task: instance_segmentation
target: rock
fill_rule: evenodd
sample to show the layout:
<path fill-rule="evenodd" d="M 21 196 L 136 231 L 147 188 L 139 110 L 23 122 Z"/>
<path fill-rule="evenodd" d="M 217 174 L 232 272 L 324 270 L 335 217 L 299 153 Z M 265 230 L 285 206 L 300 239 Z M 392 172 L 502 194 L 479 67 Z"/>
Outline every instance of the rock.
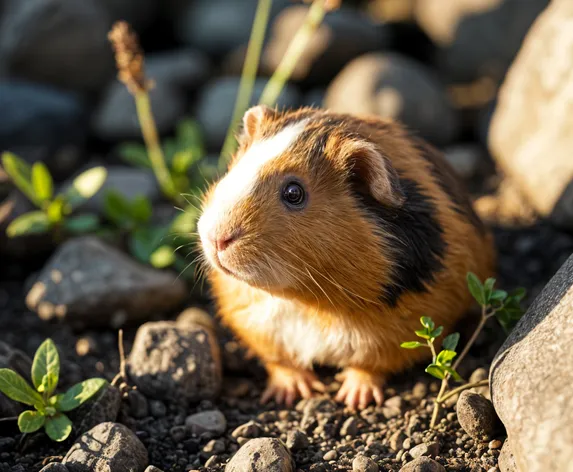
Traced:
<path fill-rule="evenodd" d="M 62 88 L 83 92 L 98 92 L 114 74 L 113 54 L 107 39 L 107 34 L 111 24 L 106 12 L 101 3 L 94 0 L 28 0 L 24 2 L 17 0 L 7 0 L 0 24 L 0 67 L 9 76 L 52 85 Z"/>
<path fill-rule="evenodd" d="M 159 133 L 166 133 L 172 130 L 186 112 L 187 91 L 194 91 L 206 78 L 209 71 L 209 66 L 205 57 L 197 51 L 191 50 L 183 50 L 151 55 L 146 60 L 146 74 L 154 83 L 153 89 L 149 93 L 154 117 Z M 101 139 L 107 141 L 117 141 L 125 139 L 141 139 L 141 130 L 137 117 L 135 102 L 125 85 L 116 79 L 108 85 L 94 114 L 92 122 L 92 129 L 94 134 Z"/>
<path fill-rule="evenodd" d="M 573 462 L 573 398 L 569 389 L 573 379 L 573 351 L 571 347 L 573 340 L 573 326 L 571 319 L 573 300 L 573 256 L 571 256 L 538 296 L 509 336 L 494 358 L 490 373 L 490 386 L 493 404 L 507 431 L 518 470 L 525 472 L 557 470 L 568 470 Z"/>
<path fill-rule="evenodd" d="M 185 424 L 189 432 L 193 435 L 198 436 L 205 433 L 210 433 L 219 436 L 225 433 L 227 426 L 227 422 L 225 417 L 221 411 L 217 410 L 211 410 L 198 413 L 191 415 L 185 420 Z"/>
<path fill-rule="evenodd" d="M 85 336 L 78 339 L 76 343 L 75 349 L 78 356 L 83 357 L 89 355 L 93 355 L 97 354 L 99 350 L 97 342 L 95 338 L 91 336 Z"/>
<path fill-rule="evenodd" d="M 493 440 L 488 443 L 488 448 L 492 450 L 499 449 L 502 447 L 503 443 L 499 440 L 495 439 L 497 440 Z"/>
<path fill-rule="evenodd" d="M 444 157 L 461 178 L 469 181 L 476 176 L 484 158 L 484 152 L 479 145 L 472 144 L 465 144 L 461 145 L 450 146 L 444 149 Z"/>
<path fill-rule="evenodd" d="M 137 419 L 141 419 L 147 417 L 149 413 L 149 407 L 147 399 L 142 393 L 137 390 L 129 390 L 127 399 L 129 406 L 129 412 L 132 417 Z"/>
<path fill-rule="evenodd" d="M 420 457 L 408 463 L 400 469 L 400 472 L 446 472 L 446 469 L 440 464 L 434 460 L 430 458 L 426 457 Z"/>
<path fill-rule="evenodd" d="M 164 403 L 160 401 L 154 400 L 153 400 L 149 402 L 151 415 L 155 418 L 160 418 L 165 417 L 167 413 L 167 409 Z"/>
<path fill-rule="evenodd" d="M 415 15 L 418 22 L 427 34 L 442 47 L 438 57 L 441 69 L 453 82 L 472 81 L 484 75 L 490 76 L 497 80 L 501 78 L 511 63 L 532 23 L 547 4 L 549 0 L 531 0 L 524 2 L 517 0 L 423 0 L 416 2 Z"/>
<path fill-rule="evenodd" d="M 503 445 L 498 458 L 498 465 L 501 472 L 518 472 L 516 463 L 510 444 L 508 440 L 506 440 Z"/>
<path fill-rule="evenodd" d="M 533 25 L 501 88 L 496 109 L 490 127 L 489 144 L 494 158 L 504 172 L 518 184 L 521 190 L 533 206 L 542 215 L 562 227 L 573 231 L 573 160 L 571 156 L 573 149 L 573 136 L 570 132 L 573 119 L 566 111 L 573 103 L 573 91 L 569 85 L 569 72 L 573 66 L 573 57 L 563 55 L 564 48 L 573 47 L 573 30 L 569 27 L 573 17 L 573 6 L 570 2 L 558 0 L 551 4 Z"/>
<path fill-rule="evenodd" d="M 91 399 L 69 414 L 74 424 L 74 430 L 71 432 L 77 436 L 103 423 L 116 421 L 121 405 L 121 395 L 119 389 L 109 384 Z"/>
<path fill-rule="evenodd" d="M 152 465 L 151 465 L 147 467 L 144 472 L 163 472 L 162 470 Z"/>
<path fill-rule="evenodd" d="M 0 109 L 4 111 L 0 116 L 0 150 L 10 150 L 28 161 L 39 160 L 48 161 L 56 151 L 70 145 L 83 145 L 87 131 L 87 116 L 84 103 L 75 94 L 40 84 L 34 84 L 22 81 L 13 80 L 0 83 Z"/>
<path fill-rule="evenodd" d="M 64 464 L 57 462 L 52 462 L 54 463 L 49 463 L 49 464 L 42 468 L 40 472 L 69 472 L 69 470 Z"/>
<path fill-rule="evenodd" d="M 170 429 L 170 435 L 173 440 L 175 443 L 179 443 L 185 439 L 186 435 L 187 432 L 185 427 L 183 426 L 175 426 Z"/>
<path fill-rule="evenodd" d="M 211 440 L 204 446 L 203 451 L 206 456 L 212 456 L 217 454 L 221 454 L 226 451 L 225 441 L 222 439 L 218 439 L 216 440 Z"/>
<path fill-rule="evenodd" d="M 120 318 L 126 321 L 141 320 L 153 314 L 161 313 L 170 309 L 180 303 L 185 295 L 185 285 L 170 272 L 156 270 L 137 263 L 123 253 L 93 237 L 87 236 L 69 240 L 62 244 L 40 272 L 38 279 L 28 294 L 26 300 L 28 307 L 37 312 L 42 319 L 64 319 L 74 325 L 88 326 L 105 325 Z"/>
<path fill-rule="evenodd" d="M 77 207 L 86 211 L 104 215 L 105 201 L 105 196 L 109 190 L 115 191 L 127 199 L 131 200 L 138 196 L 145 196 L 152 204 L 160 199 L 160 190 L 156 179 L 152 171 L 144 169 L 117 165 L 119 166 L 106 166 L 107 176 L 105 181 L 98 192 L 94 196 Z M 73 182 L 73 177 L 66 182 L 62 184 L 62 190 L 69 188 Z M 81 172 L 95 166 L 91 164 L 80 170 Z"/>
<path fill-rule="evenodd" d="M 26 354 L 20 350 L 0 341 L 0 368 L 8 368 L 13 370 L 30 382 L 30 375 L 32 363 L 31 359 Z M 18 416 L 23 409 L 21 404 L 10 399 L 0 392 L 0 418 L 4 418 Z"/>
<path fill-rule="evenodd" d="M 236 454 L 231 459 L 225 468 L 225 472 L 242 472 L 246 471 L 255 472 L 294 472 L 294 463 L 288 451 L 284 445 L 280 440 L 273 438 L 260 438 L 256 439 L 252 439 L 242 446 Z"/>
<path fill-rule="evenodd" d="M 73 445 L 64 458 L 63 462 L 70 472 L 101 472 L 105 471 L 122 472 L 143 472 L 148 464 L 148 457 L 146 449 L 134 433 L 124 425 L 110 422 L 106 422 L 98 425 L 86 433 Z"/>
<path fill-rule="evenodd" d="M 430 457 L 434 457 L 438 455 L 440 450 L 440 445 L 436 442 L 431 442 L 429 443 L 423 443 L 418 445 L 411 449 L 410 449 L 409 453 L 411 457 L 415 459 L 425 456 Z"/>
<path fill-rule="evenodd" d="M 209 149 L 218 149 L 222 145 L 230 123 L 240 79 L 236 77 L 224 77 L 215 80 L 206 86 L 202 91 L 197 104 L 196 116 L 202 127 L 205 134 L 204 138 Z M 280 96 L 277 104 L 279 108 L 296 108 L 300 102 L 299 93 L 295 87 L 287 84 Z M 267 79 L 257 79 L 255 83 L 251 105 L 257 104 L 261 94 L 266 84 Z"/>
<path fill-rule="evenodd" d="M 456 406 L 458 421 L 466 433 L 476 440 L 485 441 L 490 440 L 497 428 L 498 420 L 494 409 L 492 403 L 481 395 L 466 390 L 461 393 Z"/>
<path fill-rule="evenodd" d="M 336 451 L 335 450 L 331 450 L 324 454 L 323 459 L 323 460 L 327 461 L 327 462 L 336 460 L 338 457 L 338 455 Z"/>
<path fill-rule="evenodd" d="M 378 472 L 379 468 L 377 464 L 371 459 L 363 455 L 359 455 L 355 457 L 352 463 L 352 472 Z"/>
<path fill-rule="evenodd" d="M 12 450 L 16 442 L 15 438 L 9 437 L 3 437 L 1 438 L 0 439 L 0 453 L 2 453 L 7 452 Z M 2 415 L 0 418 L 4 418 Z"/>
<path fill-rule="evenodd" d="M 256 438 L 260 436 L 262 432 L 262 429 L 260 425 L 252 421 L 249 422 L 238 427 L 232 432 L 232 437 L 237 438 L 241 437 L 248 438 Z"/>
<path fill-rule="evenodd" d="M 249 39 L 258 0 L 243 0 L 239 2 L 232 0 L 197 0 L 199 1 L 187 2 L 181 6 L 176 17 L 175 32 L 179 42 L 206 52 L 210 55 L 220 57 L 228 53 L 239 46 L 247 44 Z M 287 0 L 273 1 L 270 13 L 271 20 L 283 7 Z"/>
<path fill-rule="evenodd" d="M 343 437 L 350 436 L 355 437 L 358 432 L 358 421 L 356 417 L 352 416 L 347 419 L 343 424 L 340 431 L 340 435 Z"/>
<path fill-rule="evenodd" d="M 471 375 L 469 379 L 469 383 L 475 383 L 480 381 L 487 380 L 489 376 L 488 370 L 484 368 L 477 368 Z M 489 400 L 491 400 L 490 395 L 489 386 L 485 386 L 472 388 L 471 391 L 482 395 Z"/>
<path fill-rule="evenodd" d="M 145 395 L 152 398 L 183 404 L 204 399 L 212 399 L 218 395 L 221 385 L 221 368 L 219 348 L 216 340 L 209 331 L 200 326 L 180 327 L 173 322 L 165 321 L 163 322 L 149 322 L 141 326 L 136 335 L 128 363 L 129 373 L 132 380 Z"/>
<path fill-rule="evenodd" d="M 287 433 L 287 437 L 286 444 L 287 448 L 293 451 L 305 449 L 309 447 L 310 443 L 308 438 L 306 434 L 299 430 L 292 430 Z"/>
<path fill-rule="evenodd" d="M 363 54 L 387 48 L 390 42 L 390 33 L 386 26 L 375 24 L 366 14 L 351 8 L 342 8 L 327 14 L 297 62 L 291 77 L 293 81 L 304 81 L 307 85 L 316 86 L 327 85 L 342 69 L 350 61 Z M 294 36 L 307 17 L 308 7 L 303 5 L 290 6 L 282 11 L 273 24 L 269 41 L 263 52 L 262 61 L 262 67 L 270 73 L 274 72 L 282 59 Z"/>
<path fill-rule="evenodd" d="M 402 430 L 399 430 L 392 434 L 390 438 L 390 448 L 396 452 L 402 449 L 403 447 L 403 442 L 405 441 L 406 437 L 406 436 Z"/>
<path fill-rule="evenodd" d="M 419 135 L 437 145 L 446 145 L 456 137 L 458 126 L 457 117 L 440 82 L 426 66 L 404 56 L 392 53 L 372 53 L 361 56 L 349 63 L 332 82 L 327 90 L 324 107 L 336 112 L 359 114 L 371 114 L 400 121 Z"/>

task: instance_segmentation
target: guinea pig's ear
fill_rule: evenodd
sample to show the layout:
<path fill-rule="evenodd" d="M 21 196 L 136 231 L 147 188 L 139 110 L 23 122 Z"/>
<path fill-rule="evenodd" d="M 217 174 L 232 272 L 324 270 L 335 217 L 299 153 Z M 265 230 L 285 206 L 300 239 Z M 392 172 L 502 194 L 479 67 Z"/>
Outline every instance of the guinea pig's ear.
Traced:
<path fill-rule="evenodd" d="M 350 165 L 353 178 L 356 181 L 367 187 L 369 192 L 375 199 L 381 203 L 389 206 L 398 207 L 402 205 L 405 200 L 405 196 L 401 187 L 398 175 L 396 171 L 389 161 L 372 143 L 365 141 L 352 141 L 345 145 L 344 151 L 347 153 L 347 161 Z"/>
<path fill-rule="evenodd" d="M 261 122 L 265 119 L 269 119 L 275 112 L 269 107 L 265 105 L 258 105 L 250 108 L 246 111 L 243 117 L 243 131 L 245 135 L 249 137 L 253 137 L 259 127 Z"/>

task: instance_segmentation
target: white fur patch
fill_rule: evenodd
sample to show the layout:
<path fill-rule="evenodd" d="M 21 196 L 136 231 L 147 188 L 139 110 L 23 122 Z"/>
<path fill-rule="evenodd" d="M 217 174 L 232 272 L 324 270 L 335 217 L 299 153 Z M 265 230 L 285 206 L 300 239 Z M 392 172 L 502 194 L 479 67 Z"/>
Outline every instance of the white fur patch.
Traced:
<path fill-rule="evenodd" d="M 272 137 L 253 143 L 233 168 L 217 185 L 209 206 L 205 210 L 199 221 L 198 231 L 202 234 L 210 230 L 217 225 L 217 222 L 227 214 L 237 202 L 251 193 L 262 168 L 265 164 L 280 156 L 293 144 L 304 129 L 307 121 L 303 120 L 286 127 Z"/>

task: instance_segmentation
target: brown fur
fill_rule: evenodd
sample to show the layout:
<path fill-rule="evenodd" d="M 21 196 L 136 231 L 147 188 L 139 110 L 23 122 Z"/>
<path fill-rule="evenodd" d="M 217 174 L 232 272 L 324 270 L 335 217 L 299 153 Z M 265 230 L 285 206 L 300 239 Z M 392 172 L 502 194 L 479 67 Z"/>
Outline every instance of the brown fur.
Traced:
<path fill-rule="evenodd" d="M 240 339 L 266 363 L 310 367 L 301 362 L 262 325 L 245 321 L 264 314 L 276 302 L 321 327 L 326 334 L 332 326 L 360 340 L 339 359 L 327 352 L 312 361 L 344 367 L 348 366 L 383 375 L 399 372 L 428 355 L 427 350 L 407 350 L 400 348 L 400 342 L 413 339 L 421 316 L 432 316 L 437 326 L 444 325 L 446 334 L 473 304 L 464 277 L 468 271 L 475 272 L 481 280 L 493 275 L 495 258 L 491 236 L 476 218 L 461 185 L 437 151 L 411 138 L 399 125 L 372 117 L 356 117 L 308 109 L 292 113 L 266 112 L 259 116 L 251 117 L 236 156 L 236 163 L 253 142 L 274 135 L 288 124 L 311 118 L 294 149 L 262 168 L 261 180 L 264 184 L 236 206 L 225 224 L 230 227 L 241 226 L 244 235 L 233 251 L 233 262 L 237 267 L 266 266 L 260 280 L 248 284 L 221 270 L 209 269 L 209 276 L 219 313 L 224 323 L 231 327 Z M 427 291 L 403 293 L 394 306 L 390 306 L 380 298 L 381 287 L 390 282 L 400 261 L 395 259 L 393 235 L 365 215 L 348 188 L 349 175 L 356 173 L 366 180 L 383 180 L 386 171 L 417 183 L 425 196 L 431 197 L 446 246 L 442 260 L 443 268 L 435 272 L 433 282 L 425 284 Z M 309 206 L 301 212 L 282 211 L 275 192 L 286 174 L 295 174 L 309 189 Z M 399 189 L 391 187 L 396 183 L 389 174 L 388 181 L 381 182 L 382 205 L 401 205 Z M 368 145 L 372 146 L 381 154 L 383 161 L 372 164 L 368 159 Z M 290 282 L 286 285 L 277 284 L 272 274 L 278 272 Z M 375 173 L 372 165 L 383 165 Z M 204 203 L 209 205 L 211 191 Z M 437 180 L 446 175 L 445 182 Z"/>

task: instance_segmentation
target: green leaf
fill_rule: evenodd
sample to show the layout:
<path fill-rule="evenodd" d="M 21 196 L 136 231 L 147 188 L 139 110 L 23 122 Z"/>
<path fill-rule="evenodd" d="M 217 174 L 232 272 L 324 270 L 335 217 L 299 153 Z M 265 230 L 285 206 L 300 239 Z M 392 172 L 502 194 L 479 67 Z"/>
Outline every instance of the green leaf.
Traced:
<path fill-rule="evenodd" d="M 120 227 L 127 227 L 132 220 L 131 207 L 129 202 L 122 194 L 115 190 L 111 189 L 106 192 L 104 199 L 104 210 L 106 217 Z"/>
<path fill-rule="evenodd" d="M 108 383 L 104 378 L 92 378 L 79 383 L 70 388 L 63 396 L 58 399 L 57 406 L 58 410 L 66 412 L 70 411 L 76 408 L 92 397 L 95 394 L 104 386 Z"/>
<path fill-rule="evenodd" d="M 495 278 L 487 278 L 483 285 L 484 291 L 484 295 L 486 302 L 486 303 L 490 301 L 490 297 L 492 293 L 496 280 Z"/>
<path fill-rule="evenodd" d="M 456 357 L 457 353 L 454 351 L 446 350 L 442 350 L 438 355 L 436 360 L 436 364 L 443 366 L 446 366 L 450 364 L 452 360 Z"/>
<path fill-rule="evenodd" d="M 202 151 L 203 146 L 201 130 L 198 124 L 192 119 L 185 119 L 180 122 L 177 127 L 177 133 L 176 133 L 178 145 L 182 148 L 193 149 L 193 151 Z M 199 152 L 199 156 L 204 153 Z"/>
<path fill-rule="evenodd" d="M 131 203 L 131 214 L 134 219 L 140 223 L 146 224 L 151 218 L 153 209 L 151 203 L 147 197 L 141 195 L 134 198 Z"/>
<path fill-rule="evenodd" d="M 64 413 L 60 413 L 55 416 L 46 419 L 45 430 L 49 438 L 57 442 L 61 442 L 68 438 L 72 430 L 72 423 L 68 417 Z"/>
<path fill-rule="evenodd" d="M 32 366 L 32 376 L 33 384 L 40 393 L 46 393 L 49 397 L 57 386 L 59 378 L 60 364 L 58 352 L 56 347 L 52 340 L 48 338 L 40 345 L 35 354 Z"/>
<path fill-rule="evenodd" d="M 18 189 L 31 201 L 35 204 L 38 204 L 32 184 L 31 177 L 31 168 L 29 164 L 12 153 L 8 152 L 4 152 L 2 155 L 2 164 L 6 172 L 10 177 Z"/>
<path fill-rule="evenodd" d="M 415 341 L 411 341 L 409 342 L 405 342 L 401 343 L 400 347 L 407 349 L 414 349 L 425 346 L 425 344 Z"/>
<path fill-rule="evenodd" d="M 422 330 L 416 330 L 415 333 L 418 337 L 429 340 L 431 337 L 426 329 Z"/>
<path fill-rule="evenodd" d="M 71 217 L 64 220 L 64 227 L 70 232 L 74 234 L 78 234 L 89 233 L 96 231 L 100 226 L 100 222 L 98 216 L 94 214 L 84 214 Z"/>
<path fill-rule="evenodd" d="M 428 317 L 425 316 L 420 319 L 422 325 L 430 331 L 434 329 L 435 325 L 432 319 L 429 317 Z"/>
<path fill-rule="evenodd" d="M 19 415 L 18 420 L 18 425 L 20 432 L 25 433 L 32 433 L 37 431 L 44 425 L 46 418 L 42 413 L 35 411 L 30 410 L 26 410 Z"/>
<path fill-rule="evenodd" d="M 485 296 L 485 291 L 484 287 L 476 275 L 468 271 L 467 278 L 467 282 L 468 288 L 470 292 L 474 298 L 479 304 L 483 306 L 487 304 Z"/>
<path fill-rule="evenodd" d="M 432 338 L 436 338 L 440 336 L 442 334 L 443 330 L 443 326 L 440 326 L 431 332 L 430 334 Z"/>
<path fill-rule="evenodd" d="M 0 369 L 0 391 L 5 395 L 11 399 L 30 406 L 43 405 L 43 400 L 40 394 L 33 389 L 26 381 L 25 379 L 11 369 L 2 368 L 4 369 Z"/>
<path fill-rule="evenodd" d="M 460 334 L 456 332 L 449 335 L 444 339 L 442 345 L 445 350 L 454 351 L 455 351 L 460 338 Z"/>
<path fill-rule="evenodd" d="M 439 379 L 444 379 L 445 376 L 445 372 L 442 367 L 435 364 L 430 364 L 430 365 L 426 367 L 425 372 Z"/>
<path fill-rule="evenodd" d="M 518 288 L 511 293 L 511 298 L 516 300 L 518 303 L 521 302 L 526 295 L 526 289 L 521 287 L 522 288 Z"/>
<path fill-rule="evenodd" d="M 72 186 L 66 191 L 65 196 L 66 200 L 74 207 L 75 207 L 92 197 L 98 192 L 106 180 L 107 174 L 106 168 L 102 166 L 94 167 L 82 173 L 74 179 Z"/>
<path fill-rule="evenodd" d="M 175 262 L 175 258 L 174 249 L 167 245 L 163 245 L 158 248 L 151 254 L 150 258 L 150 262 L 153 267 L 160 269 L 165 268 L 171 266 Z"/>
<path fill-rule="evenodd" d="M 43 203 L 50 200 L 53 195 L 53 183 L 52 178 L 45 164 L 41 162 L 35 162 L 32 167 L 31 172 L 31 179 L 32 185 L 35 195 L 39 202 Z"/>
<path fill-rule="evenodd" d="M 508 294 L 506 291 L 502 290 L 494 290 L 491 294 L 489 298 L 489 300 L 502 302 L 503 301 L 507 298 Z"/>
<path fill-rule="evenodd" d="M 130 252 L 139 260 L 145 263 L 149 263 L 152 255 L 162 244 L 163 239 L 169 231 L 169 227 L 147 227 L 145 228 L 139 228 L 132 232 L 128 241 Z"/>
<path fill-rule="evenodd" d="M 173 172 L 179 174 L 183 174 L 187 173 L 194 163 L 195 163 L 196 159 L 192 151 L 187 150 L 176 152 L 173 158 L 172 163 L 172 168 Z"/>
<path fill-rule="evenodd" d="M 36 234 L 45 233 L 50 230 L 51 225 L 46 214 L 39 210 L 26 213 L 13 220 L 8 226 L 6 230 L 7 235 L 12 238 L 22 236 L 29 234 Z"/>
<path fill-rule="evenodd" d="M 448 366 L 443 366 L 443 369 L 447 372 L 457 381 L 461 381 L 463 380 L 462 378 L 452 367 Z"/>
<path fill-rule="evenodd" d="M 127 163 L 135 167 L 146 168 L 151 168 L 151 164 L 149 159 L 145 145 L 140 143 L 124 143 L 119 146 L 117 151 L 121 159 Z"/>
<path fill-rule="evenodd" d="M 64 218 L 64 214 L 66 213 L 67 207 L 66 201 L 64 200 L 63 196 L 59 195 L 52 201 L 47 205 L 45 209 L 47 217 L 51 224 L 56 224 L 61 222 Z"/>
<path fill-rule="evenodd" d="M 170 232 L 175 233 L 179 235 L 187 234 L 191 235 L 196 231 L 196 227 L 199 216 L 199 210 L 189 205 L 189 206 L 185 208 L 185 211 L 177 215 L 171 223 Z"/>

